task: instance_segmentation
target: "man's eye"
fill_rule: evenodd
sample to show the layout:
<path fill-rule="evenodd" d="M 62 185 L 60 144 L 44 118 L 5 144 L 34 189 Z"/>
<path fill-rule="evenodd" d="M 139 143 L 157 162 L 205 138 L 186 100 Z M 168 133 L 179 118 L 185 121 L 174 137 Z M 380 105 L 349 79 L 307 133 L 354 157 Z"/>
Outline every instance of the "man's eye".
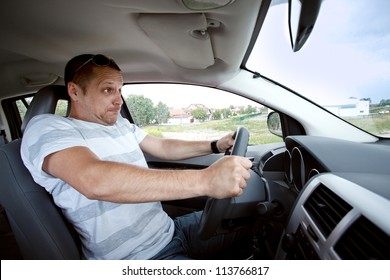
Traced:
<path fill-rule="evenodd" d="M 112 92 L 112 89 L 110 88 L 105 88 L 103 91 L 103 92 L 108 94 Z"/>

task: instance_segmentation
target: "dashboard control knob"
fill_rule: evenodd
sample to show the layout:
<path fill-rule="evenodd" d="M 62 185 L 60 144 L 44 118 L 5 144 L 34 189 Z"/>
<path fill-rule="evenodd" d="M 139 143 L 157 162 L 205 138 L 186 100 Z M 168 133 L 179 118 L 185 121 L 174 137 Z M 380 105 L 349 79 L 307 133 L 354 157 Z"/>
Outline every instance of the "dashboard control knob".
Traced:
<path fill-rule="evenodd" d="M 280 212 L 281 208 L 278 202 L 271 202 L 265 201 L 267 202 L 261 202 L 257 204 L 256 209 L 257 207 L 257 212 L 261 215 L 272 215 L 277 213 Z"/>
<path fill-rule="evenodd" d="M 297 243 L 296 239 L 293 234 L 285 234 L 282 240 L 282 245 L 281 243 L 282 248 L 286 253 L 293 252 L 295 250 Z"/>

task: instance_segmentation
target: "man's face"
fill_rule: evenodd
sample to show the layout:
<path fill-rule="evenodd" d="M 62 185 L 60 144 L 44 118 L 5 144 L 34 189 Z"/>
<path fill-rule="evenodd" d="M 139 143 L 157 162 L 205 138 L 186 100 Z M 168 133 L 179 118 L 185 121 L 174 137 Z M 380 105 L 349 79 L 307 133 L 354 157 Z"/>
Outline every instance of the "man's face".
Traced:
<path fill-rule="evenodd" d="M 91 78 L 86 88 L 86 92 L 78 95 L 76 100 L 71 105 L 76 107 L 72 116 L 79 119 L 104 125 L 112 125 L 116 123 L 119 114 L 123 103 L 121 94 L 121 90 L 123 83 L 123 78 L 120 72 L 109 67 L 96 67 L 94 70 L 94 77 Z M 78 87 L 79 91 L 80 87 Z"/>

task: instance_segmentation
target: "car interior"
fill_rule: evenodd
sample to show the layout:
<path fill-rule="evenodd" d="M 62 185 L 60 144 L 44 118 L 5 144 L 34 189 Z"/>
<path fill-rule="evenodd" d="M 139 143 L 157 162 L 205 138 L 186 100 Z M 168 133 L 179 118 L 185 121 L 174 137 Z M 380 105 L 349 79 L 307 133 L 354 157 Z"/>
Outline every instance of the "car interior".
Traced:
<path fill-rule="evenodd" d="M 274 7 L 285 5 L 290 9 L 290 21 L 295 16 L 292 11 L 299 5 L 296 31 L 286 26 L 291 35 L 291 51 L 299 53 L 316 30 L 315 25 L 325 1 L 287 0 L 215 0 L 211 1 L 191 0 L 86 0 L 80 1 L 70 0 L 3 1 L 0 5 L 0 35 L 2 39 L 0 50 L 0 137 L 0 174 L 1 238 L 2 259 L 48 260 L 55 259 L 82 259 L 80 240 L 76 231 L 66 220 L 49 193 L 35 182 L 20 158 L 20 146 L 26 125 L 34 116 L 42 114 L 55 114 L 59 102 L 69 102 L 63 73 L 66 61 L 81 53 L 101 53 L 113 58 L 121 68 L 125 85 L 154 83 L 194 85 L 221 90 L 241 96 L 270 108 L 266 118 L 268 129 L 279 137 L 280 142 L 261 144 L 248 144 L 252 131 L 237 123 L 235 143 L 230 154 L 247 157 L 253 161 L 251 176 L 242 196 L 222 200 L 200 197 L 162 203 L 166 212 L 173 217 L 197 210 L 204 210 L 199 227 L 199 236 L 205 239 L 249 226 L 254 230 L 251 250 L 242 258 L 253 259 L 300 260 L 305 259 L 337 260 L 364 259 L 390 259 L 390 220 L 386 214 L 390 212 L 390 134 L 379 136 L 361 129 L 278 82 L 262 75 L 261 69 L 248 69 L 247 62 L 269 12 Z M 184 160 L 171 161 L 163 160 L 145 154 L 149 167 L 161 169 L 204 169 L 225 155 L 215 154 Z M 120 114 L 133 123 L 134 119 L 131 108 L 124 103 Z M 19 104 L 23 104 L 23 118 Z M 278 55 L 270 51 L 269 56 Z"/>

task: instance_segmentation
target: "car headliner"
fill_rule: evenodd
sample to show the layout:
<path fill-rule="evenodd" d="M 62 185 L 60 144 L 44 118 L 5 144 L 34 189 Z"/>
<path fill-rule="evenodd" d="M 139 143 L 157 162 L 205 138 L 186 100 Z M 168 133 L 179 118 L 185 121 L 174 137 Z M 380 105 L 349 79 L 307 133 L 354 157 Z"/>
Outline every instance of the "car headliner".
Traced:
<path fill-rule="evenodd" d="M 180 82 L 216 86 L 228 80 L 238 73 L 248 49 L 252 46 L 262 22 L 259 12 L 262 6 L 264 15 L 269 5 L 269 0 L 235 0 L 229 5 L 222 8 L 203 11 L 190 10 L 179 0 L 85 0 L 81 1 L 77 0 L 15 0 L 1 2 L 0 18 L 2 45 L 0 49 L 0 78 L 1 86 L 0 98 L 33 91 L 47 84 L 54 83 L 63 84 L 63 69 L 65 64 L 71 57 L 83 53 L 103 53 L 115 59 L 122 69 L 125 82 Z"/>

